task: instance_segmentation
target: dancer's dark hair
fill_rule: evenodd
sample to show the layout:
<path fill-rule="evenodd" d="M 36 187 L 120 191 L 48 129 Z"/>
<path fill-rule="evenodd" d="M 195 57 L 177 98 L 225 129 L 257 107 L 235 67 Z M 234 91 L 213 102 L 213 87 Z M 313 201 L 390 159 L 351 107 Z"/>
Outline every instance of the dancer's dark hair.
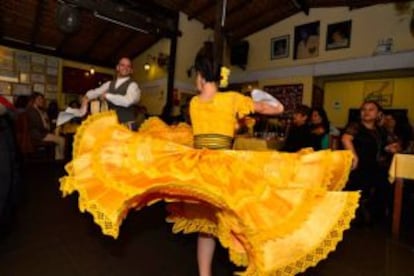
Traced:
<path fill-rule="evenodd" d="M 208 82 L 216 82 L 220 81 L 220 65 L 215 63 L 214 58 L 214 46 L 212 42 L 205 42 L 202 48 L 198 52 L 195 59 L 194 67 L 196 71 Z"/>

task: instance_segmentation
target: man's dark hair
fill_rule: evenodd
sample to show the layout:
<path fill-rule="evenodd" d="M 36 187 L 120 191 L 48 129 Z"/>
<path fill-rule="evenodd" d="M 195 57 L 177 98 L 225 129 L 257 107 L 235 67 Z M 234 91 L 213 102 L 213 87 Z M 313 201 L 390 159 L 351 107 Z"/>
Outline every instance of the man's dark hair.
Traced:
<path fill-rule="evenodd" d="M 306 105 L 304 105 L 300 104 L 302 105 L 297 105 L 294 111 L 294 113 L 298 113 L 304 116 L 310 117 L 311 113 L 311 108 Z"/>

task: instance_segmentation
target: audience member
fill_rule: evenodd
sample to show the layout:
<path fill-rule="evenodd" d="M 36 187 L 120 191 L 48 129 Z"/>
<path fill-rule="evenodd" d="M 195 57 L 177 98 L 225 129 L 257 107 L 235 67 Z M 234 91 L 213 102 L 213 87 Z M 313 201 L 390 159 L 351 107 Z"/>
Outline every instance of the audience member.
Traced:
<path fill-rule="evenodd" d="M 21 182 L 18 155 L 18 150 L 14 133 L 14 121 L 15 115 L 13 114 L 17 111 L 11 103 L 4 97 L 0 96 L 0 177 L 0 237 L 8 233 L 11 229 L 14 213 L 18 203 Z"/>
<path fill-rule="evenodd" d="M 342 137 L 342 141 L 344 148 L 352 151 L 354 156 L 353 159 L 352 168 L 346 188 L 348 190 L 362 190 L 360 207 L 357 216 L 364 223 L 371 223 L 383 219 L 389 207 L 391 191 L 388 179 L 388 167 L 385 166 L 384 160 L 386 157 L 386 149 L 393 150 L 392 145 L 387 145 L 387 137 L 385 129 L 380 126 L 379 122 L 381 118 L 382 110 L 381 106 L 375 101 L 365 101 L 360 108 L 360 121 L 351 123 L 346 127 L 345 132 Z"/>
<path fill-rule="evenodd" d="M 27 108 L 28 124 L 30 134 L 33 145 L 37 145 L 43 142 L 51 142 L 55 143 L 55 159 L 60 160 L 64 159 L 65 145 L 65 139 L 58 135 L 56 135 L 51 132 L 51 128 L 50 121 L 46 112 L 46 101 L 43 95 L 34 91 L 32 98 L 31 105 Z"/>
<path fill-rule="evenodd" d="M 289 129 L 282 151 L 295 152 L 303 148 L 310 147 L 315 147 L 315 143 L 314 139 L 311 134 L 311 130 L 309 124 L 309 119 L 311 110 L 309 106 L 303 105 L 298 105 L 294 111 L 292 125 Z"/>
<path fill-rule="evenodd" d="M 412 138 L 413 133 L 412 128 L 409 123 L 407 116 L 401 116 L 398 118 L 396 114 L 385 110 L 384 112 L 383 125 L 387 132 L 388 138 L 388 143 L 397 142 L 399 147 L 396 150 L 399 152 L 405 152 L 407 149 Z"/>
<path fill-rule="evenodd" d="M 310 122 L 311 132 L 315 142 L 314 147 L 315 150 L 326 149 L 330 148 L 330 136 L 333 135 L 339 136 L 340 134 L 339 130 L 332 126 L 329 121 L 326 113 L 323 108 L 314 108 L 311 114 L 311 118 Z"/>

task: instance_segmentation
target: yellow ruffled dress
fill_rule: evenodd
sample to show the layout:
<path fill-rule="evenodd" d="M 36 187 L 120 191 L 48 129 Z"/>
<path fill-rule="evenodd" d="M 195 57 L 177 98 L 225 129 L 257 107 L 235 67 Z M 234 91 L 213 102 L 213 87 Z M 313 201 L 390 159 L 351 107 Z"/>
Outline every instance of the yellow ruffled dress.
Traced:
<path fill-rule="evenodd" d="M 355 192 L 340 192 L 346 182 L 353 157 L 349 151 L 304 151 L 297 153 L 239 151 L 229 150 L 194 149 L 191 144 L 209 143 L 217 138 L 212 132 L 228 137 L 233 135 L 230 125 L 234 126 L 237 114 L 242 116 L 253 110 L 253 104 L 249 98 L 231 92 L 217 95 L 211 102 L 204 102 L 194 96 L 190 106 L 193 129 L 184 124 L 172 127 L 155 118 L 148 119 L 136 133 L 117 123 L 116 114 L 111 111 L 90 116 L 79 128 L 75 138 L 73 159 L 66 167 L 68 175 L 61 179 L 61 189 L 64 195 L 79 192 L 79 210 L 90 212 L 105 234 L 117 237 L 120 225 L 130 209 L 139 209 L 161 200 L 168 201 L 170 214 L 167 220 L 174 223 L 173 232 L 203 232 L 215 235 L 224 247 L 228 248 L 231 260 L 238 265 L 247 266 L 242 275 L 294 275 L 317 263 L 328 255 L 342 238 L 343 231 L 348 228 L 358 204 L 359 194 Z M 223 109 L 230 112 L 221 117 Z"/>

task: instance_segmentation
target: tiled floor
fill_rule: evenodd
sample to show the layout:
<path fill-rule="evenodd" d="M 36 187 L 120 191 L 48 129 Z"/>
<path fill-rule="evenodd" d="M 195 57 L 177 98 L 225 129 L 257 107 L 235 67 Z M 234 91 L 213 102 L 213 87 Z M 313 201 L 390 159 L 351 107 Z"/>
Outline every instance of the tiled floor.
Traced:
<path fill-rule="evenodd" d="M 16 223 L 11 234 L 0 239 L 0 276 L 58 275 L 79 276 L 133 275 L 146 276 L 189 276 L 196 275 L 195 245 L 196 235 L 175 235 L 171 233 L 171 225 L 164 222 L 165 212 L 161 203 L 138 212 L 130 213 L 122 226 L 120 238 L 116 240 L 103 236 L 88 214 L 78 212 L 76 195 L 61 199 L 59 189 L 58 178 L 64 174 L 61 165 L 37 165 L 25 170 L 25 180 L 24 199 L 19 210 Z M 414 222 L 414 211 L 406 211 L 414 208 L 413 200 L 406 200 L 402 236 L 399 242 L 391 240 L 387 226 L 377 226 L 370 228 L 353 228 L 349 230 L 335 252 L 331 253 L 327 259 L 305 272 L 303 276 L 405 276 L 414 275 Z M 236 268 L 229 262 L 225 249 L 219 248 L 215 257 L 215 276 L 232 275 Z"/>

